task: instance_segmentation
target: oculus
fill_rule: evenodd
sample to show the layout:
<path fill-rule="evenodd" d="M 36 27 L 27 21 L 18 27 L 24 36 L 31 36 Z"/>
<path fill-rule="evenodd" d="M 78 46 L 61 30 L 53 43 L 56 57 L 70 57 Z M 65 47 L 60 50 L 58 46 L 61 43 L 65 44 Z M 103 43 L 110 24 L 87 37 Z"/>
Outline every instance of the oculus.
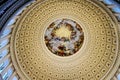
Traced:
<path fill-rule="evenodd" d="M 60 56 L 69 56 L 75 54 L 81 47 L 83 43 L 84 39 L 84 34 L 82 29 L 81 26 L 74 21 L 69 19 L 60 19 L 58 20 L 57 20 L 49 25 L 50 26 L 46 28 L 48 29 L 46 29 L 44 37 L 45 43 L 47 47 L 52 53 L 57 55 Z"/>

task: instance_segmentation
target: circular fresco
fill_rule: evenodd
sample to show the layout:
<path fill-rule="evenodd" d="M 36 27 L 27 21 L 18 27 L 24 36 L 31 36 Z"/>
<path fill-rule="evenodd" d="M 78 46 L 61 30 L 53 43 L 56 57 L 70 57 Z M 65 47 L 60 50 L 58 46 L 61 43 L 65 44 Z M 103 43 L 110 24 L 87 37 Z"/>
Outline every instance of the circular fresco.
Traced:
<path fill-rule="evenodd" d="M 61 20 L 57 20 L 51 24 L 50 24 L 45 33 L 45 37 L 44 35 L 46 45 L 49 50 L 54 54 L 61 56 L 69 56 L 74 54 L 80 49 L 82 45 L 84 40 L 84 36 L 83 31 L 80 25 L 76 23 L 76 22 L 69 19 L 59 19 Z"/>

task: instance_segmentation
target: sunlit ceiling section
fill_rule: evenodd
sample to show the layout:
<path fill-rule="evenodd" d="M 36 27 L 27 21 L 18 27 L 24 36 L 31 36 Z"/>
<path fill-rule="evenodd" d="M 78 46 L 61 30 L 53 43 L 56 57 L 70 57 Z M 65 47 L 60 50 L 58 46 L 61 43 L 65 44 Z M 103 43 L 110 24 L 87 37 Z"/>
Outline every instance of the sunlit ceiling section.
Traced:
<path fill-rule="evenodd" d="M 105 4 L 106 4 L 107 7 L 111 9 L 112 12 L 113 10 L 113 13 L 118 19 L 120 23 L 120 1 L 118 0 L 117 2 L 114 0 L 100 0 Z"/>
<path fill-rule="evenodd" d="M 11 18 L 7 20 L 7 21 L 4 25 L 4 26 L 0 32 L 0 80 L 19 80 L 20 78 L 14 67 L 14 65 L 11 60 L 10 47 L 10 40 L 12 39 L 10 39 L 14 23 L 15 23 L 18 17 L 25 8 L 29 5 L 31 5 L 29 4 L 33 1 L 29 2 L 24 5 L 19 9 L 14 12 L 14 13 L 11 17 Z M 5 4 L 1 5 L 3 6 L 1 7 L 0 8 L 1 11 L 5 9 L 11 5 L 15 2 L 17 1 L 15 0 L 11 0 L 13 1 L 8 0 L 10 1 L 6 1 Z M 0 11 L 0 17 L 2 13 L 2 12 L 1 13 Z M 3 9 L 1 8 L 4 8 L 4 9 Z M 7 3 L 7 6 L 6 5 Z"/>

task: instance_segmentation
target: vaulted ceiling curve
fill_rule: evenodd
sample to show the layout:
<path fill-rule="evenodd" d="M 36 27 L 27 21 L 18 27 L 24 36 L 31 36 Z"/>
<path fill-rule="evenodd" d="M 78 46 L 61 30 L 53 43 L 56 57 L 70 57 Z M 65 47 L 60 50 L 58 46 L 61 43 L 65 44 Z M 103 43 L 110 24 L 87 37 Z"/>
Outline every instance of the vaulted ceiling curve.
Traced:
<path fill-rule="evenodd" d="M 120 14 L 120 8 L 118 3 L 112 0 L 15 0 L 11 1 L 0 1 L 5 3 L 0 8 L 1 11 L 0 16 L 2 16 L 0 19 L 0 31 L 1 29 L 0 36 L 0 79 L 7 80 L 5 79 L 14 80 L 115 80 L 119 80 L 120 72 Z M 8 7 L 4 5 L 8 3 Z"/>
<path fill-rule="evenodd" d="M 119 31 L 116 19 L 115 18 L 107 8 L 103 5 L 96 1 L 80 0 L 58 0 L 40 1 L 38 0 L 38 1 L 27 8 L 20 16 L 20 17 L 16 23 L 12 35 L 11 45 L 12 45 L 11 49 L 13 57 L 14 62 L 17 69 L 20 73 L 23 78 L 35 80 L 45 79 L 50 80 L 62 79 L 67 80 L 69 79 L 72 80 L 76 79 L 81 80 L 98 80 L 103 79 L 107 80 L 111 78 L 111 75 L 113 75 L 117 69 L 119 62 Z M 65 57 L 55 55 L 49 50 L 45 44 L 45 40 L 44 38 L 45 32 L 49 25 L 53 22 L 60 19 L 69 19 L 74 21 L 81 25 L 82 30 L 83 28 L 84 36 L 84 40 L 83 44 L 77 53 L 71 56 L 63 56 Z"/>

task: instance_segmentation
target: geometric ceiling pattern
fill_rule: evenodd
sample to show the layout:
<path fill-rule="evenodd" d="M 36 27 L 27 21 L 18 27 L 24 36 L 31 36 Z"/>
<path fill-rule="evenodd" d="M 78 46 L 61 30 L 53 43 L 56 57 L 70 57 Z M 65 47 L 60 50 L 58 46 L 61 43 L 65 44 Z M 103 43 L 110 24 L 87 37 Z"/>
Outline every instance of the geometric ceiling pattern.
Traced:
<path fill-rule="evenodd" d="M 10 51 L 11 62 L 13 63 L 14 69 L 21 80 L 115 80 L 117 79 L 116 74 L 117 76 L 120 72 L 119 70 L 120 66 L 120 24 L 118 20 L 115 16 L 116 15 L 118 16 L 118 14 L 114 15 L 110 9 L 105 5 L 99 1 L 93 0 L 36 0 L 31 4 L 24 9 L 25 10 L 18 15 L 17 16 L 16 21 L 13 26 L 12 24 L 13 29 L 10 38 L 10 43 L 9 41 L 10 49 L 9 53 Z M 84 33 L 84 40 L 78 51 L 74 54 L 70 56 L 60 56 L 53 54 L 46 44 L 45 37 L 46 31 L 51 24 L 52 23 L 58 20 L 64 20 L 62 19 L 67 20 L 75 21 L 75 23 L 80 25 L 81 28 Z M 66 28 L 59 30 L 60 36 L 62 36 L 66 37 L 68 31 L 65 32 Z M 13 80 L 12 77 L 11 80 Z M 64 32 L 61 31 L 63 30 Z"/>

